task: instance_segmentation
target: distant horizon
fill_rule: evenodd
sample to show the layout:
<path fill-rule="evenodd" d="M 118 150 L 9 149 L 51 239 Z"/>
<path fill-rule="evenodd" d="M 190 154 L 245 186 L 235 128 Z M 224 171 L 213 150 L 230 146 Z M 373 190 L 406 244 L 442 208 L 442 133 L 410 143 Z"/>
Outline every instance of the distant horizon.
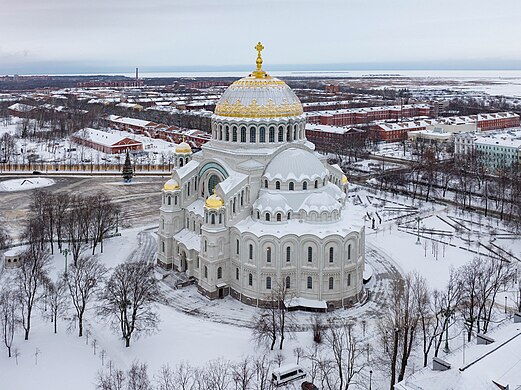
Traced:
<path fill-rule="evenodd" d="M 126 75 L 135 73 L 135 67 L 139 68 L 140 74 L 151 73 L 178 73 L 241 72 L 248 73 L 253 70 L 252 65 L 215 65 L 211 66 L 203 65 L 142 66 L 138 65 L 126 67 L 121 65 L 113 66 L 89 64 L 83 65 L 66 62 L 61 64 L 54 62 L 45 62 L 37 64 L 25 64 L 17 66 L 0 67 L 0 75 L 36 75 L 63 76 L 72 75 Z M 430 61 L 426 63 L 418 62 L 388 63 L 346 63 L 302 64 L 274 64 L 264 67 L 267 72 L 291 71 L 296 72 L 327 72 L 376 71 L 382 72 L 387 71 L 393 72 L 406 71 L 521 71 L 521 62 L 512 60 L 506 61 L 466 61 L 436 62 Z"/>

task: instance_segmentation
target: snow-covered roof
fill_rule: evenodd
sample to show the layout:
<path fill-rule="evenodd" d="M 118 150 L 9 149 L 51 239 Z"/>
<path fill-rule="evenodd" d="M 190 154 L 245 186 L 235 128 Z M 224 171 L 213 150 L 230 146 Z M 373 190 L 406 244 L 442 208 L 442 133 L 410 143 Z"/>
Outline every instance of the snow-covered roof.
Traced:
<path fill-rule="evenodd" d="M 298 298 L 293 298 L 289 299 L 284 302 L 287 308 L 298 307 L 302 307 L 318 309 L 327 309 L 327 304 L 325 301 L 313 300 L 304 298 L 296 297 Z"/>
<path fill-rule="evenodd" d="M 289 148 L 276 155 L 267 166 L 264 175 L 269 181 L 277 179 L 284 181 L 292 180 L 299 181 L 308 180 L 312 181 L 319 178 L 322 179 L 328 176 L 328 171 L 324 165 L 313 153 L 303 149 L 297 148 Z"/>
<path fill-rule="evenodd" d="M 195 161 L 196 160 L 191 160 L 186 164 L 182 167 L 178 168 L 174 171 L 176 173 L 180 180 L 189 175 L 195 170 L 199 167 L 199 162 Z"/>
<path fill-rule="evenodd" d="M 21 103 L 16 103 L 12 105 L 7 108 L 11 110 L 13 111 L 24 112 L 29 112 L 35 109 L 36 107 L 29 105 Z"/>
<path fill-rule="evenodd" d="M 201 239 L 200 235 L 195 232 L 188 229 L 184 228 L 174 236 L 174 240 L 175 239 L 182 244 L 189 250 L 199 250 L 200 248 Z"/>
<path fill-rule="evenodd" d="M 75 137 L 91 141 L 97 144 L 108 146 L 112 146 L 117 143 L 129 137 L 122 136 L 111 132 L 105 131 L 89 128 L 85 128 L 73 134 Z M 142 143 L 140 141 L 134 140 L 135 144 L 141 145 Z"/>

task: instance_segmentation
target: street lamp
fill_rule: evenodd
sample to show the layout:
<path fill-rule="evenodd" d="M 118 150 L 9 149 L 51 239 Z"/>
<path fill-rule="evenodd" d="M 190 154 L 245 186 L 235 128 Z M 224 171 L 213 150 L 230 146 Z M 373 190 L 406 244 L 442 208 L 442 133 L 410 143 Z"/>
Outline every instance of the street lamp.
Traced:
<path fill-rule="evenodd" d="M 420 245 L 421 244 L 420 239 L 420 225 L 421 217 L 419 216 L 416 217 L 417 227 L 417 238 L 416 245 Z"/>
<path fill-rule="evenodd" d="M 67 261 L 67 257 L 70 252 L 70 250 L 66 248 L 61 252 L 64 254 L 65 260 L 65 274 L 67 274 L 67 267 L 68 263 Z"/>
<path fill-rule="evenodd" d="M 505 296 L 504 300 L 505 298 L 505 307 L 504 305 L 505 314 L 507 314 L 507 296 Z"/>
<path fill-rule="evenodd" d="M 369 390 L 371 390 L 372 386 L 372 376 L 373 372 L 371 369 L 369 373 L 371 374 L 370 375 Z"/>

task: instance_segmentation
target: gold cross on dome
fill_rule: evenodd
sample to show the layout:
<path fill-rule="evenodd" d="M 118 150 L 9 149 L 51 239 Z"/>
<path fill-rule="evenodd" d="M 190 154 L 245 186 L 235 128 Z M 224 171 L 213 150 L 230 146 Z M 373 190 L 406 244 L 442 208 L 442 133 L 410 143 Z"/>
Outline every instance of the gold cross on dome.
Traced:
<path fill-rule="evenodd" d="M 261 71 L 263 61 L 261 56 L 261 52 L 264 48 L 264 46 L 260 43 L 262 42 L 258 42 L 258 43 L 255 47 L 258 53 L 257 60 L 256 58 L 257 71 Z"/>

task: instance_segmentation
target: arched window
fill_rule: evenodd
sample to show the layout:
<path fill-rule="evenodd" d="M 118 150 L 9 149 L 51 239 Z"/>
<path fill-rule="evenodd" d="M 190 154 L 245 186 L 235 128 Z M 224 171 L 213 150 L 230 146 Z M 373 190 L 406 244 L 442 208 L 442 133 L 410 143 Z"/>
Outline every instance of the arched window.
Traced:
<path fill-rule="evenodd" d="M 329 277 L 329 289 L 332 290 L 333 290 L 334 286 L 334 281 L 333 277 Z"/>
<path fill-rule="evenodd" d="M 287 219 L 290 220 L 291 218 L 291 214 L 289 211 L 287 214 Z"/>
<path fill-rule="evenodd" d="M 257 211 L 257 219 L 260 219 L 260 213 L 261 212 Z"/>
<path fill-rule="evenodd" d="M 352 259 L 351 258 L 351 244 L 348 244 L 348 251 L 347 249 L 348 260 Z"/>
<path fill-rule="evenodd" d="M 162 251 L 164 254 L 165 250 L 165 244 L 163 240 L 162 242 Z"/>
<path fill-rule="evenodd" d="M 283 142 L 284 134 L 284 130 L 282 126 L 279 127 L 278 136 L 278 142 Z"/>
<path fill-rule="evenodd" d="M 188 183 L 187 187 L 187 191 L 189 197 L 190 196 L 191 188 L 191 183 Z"/>
<path fill-rule="evenodd" d="M 178 161 L 180 162 L 180 167 L 183 167 L 184 163 L 184 161 L 182 158 Z"/>
<path fill-rule="evenodd" d="M 329 250 L 329 262 L 332 263 L 333 263 L 334 259 L 334 251 L 333 247 L 330 247 Z"/>
<path fill-rule="evenodd" d="M 241 142 L 244 143 L 246 142 L 246 127 L 242 126 L 244 127 L 241 127 Z"/>
<path fill-rule="evenodd" d="M 347 281 L 347 286 L 349 287 L 351 284 L 351 274 L 348 274 Z"/>
<path fill-rule="evenodd" d="M 239 268 L 236 268 L 236 280 L 239 280 Z"/>
<path fill-rule="evenodd" d="M 271 254 L 272 250 L 271 252 L 271 247 L 268 247 L 266 251 L 266 260 L 267 262 L 271 262 L 271 256 L 272 258 Z"/>
<path fill-rule="evenodd" d="M 290 276 L 286 276 L 285 280 L 285 284 L 286 288 L 287 289 L 291 288 L 291 281 Z"/>
<path fill-rule="evenodd" d="M 250 272 L 248 279 L 248 282 L 249 286 L 252 286 L 253 282 L 253 276 Z"/>
<path fill-rule="evenodd" d="M 252 260 L 253 258 L 253 245 L 251 244 L 249 244 L 249 259 Z"/>
<path fill-rule="evenodd" d="M 178 197 L 176 195 L 174 198 L 174 205 L 177 205 L 178 201 Z"/>
<path fill-rule="evenodd" d="M 208 276 L 208 269 L 206 265 L 204 268 L 204 278 L 207 278 Z"/>
<path fill-rule="evenodd" d="M 294 184 L 295 183 L 291 182 L 289 184 L 289 190 L 292 191 L 294 190 Z"/>
<path fill-rule="evenodd" d="M 222 222 L 222 215 L 220 212 L 219 217 L 219 224 L 223 223 Z"/>
<path fill-rule="evenodd" d="M 270 290 L 271 288 L 271 277 L 268 276 L 266 279 L 266 289 Z"/>
<path fill-rule="evenodd" d="M 277 213 L 276 215 L 276 219 L 277 221 L 281 221 L 282 215 L 281 213 Z"/>
<path fill-rule="evenodd" d="M 165 223 L 164 219 L 161 219 L 162 228 L 164 231 L 165 227 Z"/>
<path fill-rule="evenodd" d="M 207 242 L 205 239 L 204 244 L 204 250 L 206 253 L 207 249 Z"/>
<path fill-rule="evenodd" d="M 217 272 L 217 279 L 221 279 L 222 277 L 222 267 L 218 267 Z"/>
<path fill-rule="evenodd" d="M 308 246 L 307 251 L 308 262 L 312 262 L 313 258 L 313 248 L 310 246 Z"/>
<path fill-rule="evenodd" d="M 266 221 L 270 221 L 270 214 L 268 213 L 266 213 L 265 218 Z"/>
<path fill-rule="evenodd" d="M 213 192 L 216 186 L 220 181 L 219 177 L 218 176 L 214 174 L 215 175 L 211 175 L 208 180 L 208 189 L 209 195 L 213 194 Z"/>
<path fill-rule="evenodd" d="M 318 180 L 315 180 L 314 185 L 315 190 L 317 187 L 318 189 Z"/>
<path fill-rule="evenodd" d="M 255 129 L 254 127 L 250 127 L 250 143 L 256 143 L 256 136 Z"/>
<path fill-rule="evenodd" d="M 307 184 L 308 186 L 307 181 L 304 181 L 302 185 L 302 189 L 305 190 L 307 190 Z"/>
<path fill-rule="evenodd" d="M 230 140 L 229 133 L 229 128 L 226 124 L 225 129 L 225 141 L 229 141 Z"/>
<path fill-rule="evenodd" d="M 260 127 L 259 132 L 259 142 L 261 143 L 265 143 L 266 141 L 266 132 L 265 127 Z"/>
<path fill-rule="evenodd" d="M 307 279 L 307 287 L 308 289 L 312 289 L 313 287 L 313 281 L 311 276 L 308 276 Z"/>
<path fill-rule="evenodd" d="M 265 188 L 268 188 L 268 180 L 265 180 L 264 183 Z"/>
<path fill-rule="evenodd" d="M 239 252 L 240 244 L 239 246 L 239 241 L 237 238 L 236 243 L 236 253 L 237 255 L 241 252 Z"/>
<path fill-rule="evenodd" d="M 237 142 L 237 127 L 235 126 L 233 126 L 232 131 L 232 142 Z"/>
<path fill-rule="evenodd" d="M 291 136 L 291 126 L 288 126 L 287 132 L 286 135 L 286 141 L 290 142 L 292 141 Z"/>
<path fill-rule="evenodd" d="M 171 198 L 169 195 L 167 199 L 167 204 L 170 205 L 171 205 Z"/>
<path fill-rule="evenodd" d="M 214 225 L 215 225 L 215 214 L 212 213 L 211 216 L 211 224 Z"/>
<path fill-rule="evenodd" d="M 291 260 L 291 247 L 287 246 L 289 247 L 286 247 L 286 262 L 290 262 Z"/>
<path fill-rule="evenodd" d="M 275 142 L 275 129 L 274 127 L 270 127 L 269 130 L 269 142 Z"/>
<path fill-rule="evenodd" d="M 279 190 L 280 190 L 281 183 L 279 182 L 281 181 L 276 181 L 275 186 L 276 189 Z"/>

